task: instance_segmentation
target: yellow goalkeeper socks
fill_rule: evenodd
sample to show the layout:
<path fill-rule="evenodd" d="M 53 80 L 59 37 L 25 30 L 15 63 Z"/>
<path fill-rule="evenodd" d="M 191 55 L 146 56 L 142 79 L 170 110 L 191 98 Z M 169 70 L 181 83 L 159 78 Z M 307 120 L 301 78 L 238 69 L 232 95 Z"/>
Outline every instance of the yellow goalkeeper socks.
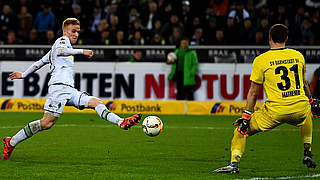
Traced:
<path fill-rule="evenodd" d="M 312 117 L 310 116 L 311 117 L 307 117 L 304 124 L 301 126 L 300 127 L 300 133 L 304 144 L 310 144 L 310 148 L 309 149 L 311 152 L 312 136 Z"/>
<path fill-rule="evenodd" d="M 245 150 L 246 144 L 246 140 L 248 136 L 249 135 L 243 135 L 238 132 L 236 128 L 234 131 L 234 134 L 231 145 L 231 162 L 240 162 L 240 159 Z"/>

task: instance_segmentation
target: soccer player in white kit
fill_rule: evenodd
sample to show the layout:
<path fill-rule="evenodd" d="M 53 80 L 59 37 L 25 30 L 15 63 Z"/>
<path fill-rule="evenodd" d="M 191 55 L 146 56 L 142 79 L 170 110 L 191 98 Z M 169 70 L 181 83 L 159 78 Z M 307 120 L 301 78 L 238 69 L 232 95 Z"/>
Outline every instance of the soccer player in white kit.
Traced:
<path fill-rule="evenodd" d="M 93 56 L 93 51 L 85 49 L 73 49 L 71 45 L 77 42 L 80 30 L 80 22 L 75 18 L 67 18 L 62 25 L 63 36 L 57 39 L 49 52 L 38 61 L 34 63 L 24 72 L 14 72 L 9 75 L 9 79 L 23 79 L 29 74 L 39 69 L 45 65 L 50 63 L 50 69 L 51 77 L 48 86 L 49 86 L 47 99 L 44 108 L 45 112 L 43 118 L 29 123 L 16 134 L 12 137 L 7 137 L 3 139 L 4 148 L 3 153 L 3 158 L 7 161 L 10 157 L 12 152 L 17 144 L 29 138 L 40 131 L 50 129 L 55 123 L 62 112 L 65 106 L 73 106 L 79 109 L 88 108 L 94 108 L 100 117 L 110 122 L 119 126 L 123 129 L 126 130 L 139 123 L 142 114 L 137 114 L 128 118 L 121 118 L 117 115 L 109 111 L 101 99 L 91 96 L 84 92 L 81 92 L 74 88 L 73 69 L 74 63 L 74 59 L 73 55 L 82 54 L 90 58 Z"/>

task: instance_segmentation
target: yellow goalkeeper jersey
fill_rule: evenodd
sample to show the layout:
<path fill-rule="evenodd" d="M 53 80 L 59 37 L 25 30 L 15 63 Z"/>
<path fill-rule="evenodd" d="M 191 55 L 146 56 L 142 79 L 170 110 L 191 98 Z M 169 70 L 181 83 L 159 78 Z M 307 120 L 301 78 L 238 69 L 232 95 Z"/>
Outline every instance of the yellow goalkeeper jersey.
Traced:
<path fill-rule="evenodd" d="M 302 54 L 296 50 L 285 48 L 280 49 L 272 49 L 256 57 L 253 64 L 250 80 L 256 83 L 263 85 L 265 94 L 267 98 L 265 104 L 267 109 L 280 114 L 288 114 L 299 111 L 304 110 L 309 105 L 308 100 L 305 94 L 304 87 L 304 81 L 306 69 L 305 60 Z"/>

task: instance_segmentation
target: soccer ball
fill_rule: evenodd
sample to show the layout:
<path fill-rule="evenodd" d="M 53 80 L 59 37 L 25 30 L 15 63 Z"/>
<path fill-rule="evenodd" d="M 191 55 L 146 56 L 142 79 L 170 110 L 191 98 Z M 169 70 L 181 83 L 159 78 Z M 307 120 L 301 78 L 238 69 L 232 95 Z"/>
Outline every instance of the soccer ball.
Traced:
<path fill-rule="evenodd" d="M 167 63 L 170 64 L 174 63 L 177 59 L 177 57 L 175 53 L 174 52 L 170 52 L 169 54 L 168 52 L 167 59 Z"/>
<path fill-rule="evenodd" d="M 155 136 L 159 135 L 163 128 L 163 124 L 160 118 L 156 116 L 148 116 L 143 120 L 142 127 L 142 128 L 145 134 L 152 137 Z"/>

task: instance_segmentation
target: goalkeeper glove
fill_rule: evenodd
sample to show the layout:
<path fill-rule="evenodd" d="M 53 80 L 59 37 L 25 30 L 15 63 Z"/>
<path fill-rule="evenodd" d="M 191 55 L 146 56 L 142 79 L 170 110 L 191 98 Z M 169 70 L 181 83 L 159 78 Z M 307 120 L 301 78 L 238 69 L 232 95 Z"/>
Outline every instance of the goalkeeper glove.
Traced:
<path fill-rule="evenodd" d="M 242 135 L 246 135 L 248 131 L 250 121 L 252 112 L 251 112 L 247 110 L 245 110 L 242 115 L 242 117 L 236 120 L 233 124 L 233 126 L 238 126 L 237 131 L 241 133 Z"/>
<path fill-rule="evenodd" d="M 309 102 L 311 106 L 311 110 L 314 117 L 320 118 L 320 101 L 319 99 L 315 99 L 311 96 L 310 95 Z"/>

